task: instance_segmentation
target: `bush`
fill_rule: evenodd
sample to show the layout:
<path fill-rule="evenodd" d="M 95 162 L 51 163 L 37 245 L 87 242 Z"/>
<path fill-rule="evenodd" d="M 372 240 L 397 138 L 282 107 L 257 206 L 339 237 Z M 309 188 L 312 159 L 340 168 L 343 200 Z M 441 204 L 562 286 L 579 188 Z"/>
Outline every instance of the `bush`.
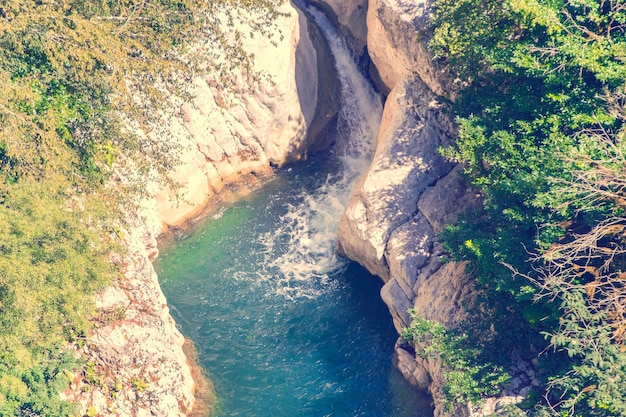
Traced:
<path fill-rule="evenodd" d="M 63 352 L 68 343 L 80 345 L 89 332 L 93 296 L 120 273 L 110 261 L 112 251 L 119 252 L 112 223 L 120 216 L 120 202 L 137 189 L 120 189 L 121 184 L 110 182 L 114 164 L 127 161 L 143 174 L 149 170 L 167 171 L 177 162 L 172 147 L 130 134 L 127 120 L 134 120 L 147 132 L 165 106 L 165 93 L 187 97 L 185 92 L 190 78 L 212 68 L 194 60 L 191 42 L 201 35 L 224 47 L 233 67 L 249 64 L 249 58 L 242 53 L 239 43 L 228 45 L 217 13 L 206 11 L 207 3 L 201 0 L 161 0 L 145 2 L 64 0 L 10 1 L 0 2 L 0 191 L 0 415 L 71 415 L 74 407 L 61 401 L 58 394 L 68 385 L 63 371 L 79 365 Z M 266 10 L 265 18 L 271 20 L 276 14 L 273 1 L 255 0 L 234 3 L 239 7 Z"/>
<path fill-rule="evenodd" d="M 440 357 L 444 380 L 443 392 L 445 399 L 446 408 L 450 411 L 459 405 L 471 403 L 478 404 L 484 397 L 497 394 L 500 390 L 500 385 L 508 381 L 508 376 L 501 367 L 480 359 L 481 351 L 469 341 L 467 334 L 455 334 L 445 329 L 443 325 L 426 319 L 420 316 L 413 310 L 409 310 L 412 321 L 409 327 L 403 330 L 402 337 L 416 348 L 416 355 L 424 358 L 431 357 Z"/>

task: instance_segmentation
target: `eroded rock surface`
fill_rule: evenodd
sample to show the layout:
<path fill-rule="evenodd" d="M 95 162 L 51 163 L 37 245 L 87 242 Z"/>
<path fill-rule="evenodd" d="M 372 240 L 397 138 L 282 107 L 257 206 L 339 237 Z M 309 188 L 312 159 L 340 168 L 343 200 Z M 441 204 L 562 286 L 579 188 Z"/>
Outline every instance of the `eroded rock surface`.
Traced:
<path fill-rule="evenodd" d="M 457 127 L 445 100 L 455 99 L 454 86 L 447 77 L 445 69 L 438 66 L 427 51 L 426 45 L 431 34 L 427 22 L 432 9 L 432 1 L 370 0 L 367 13 L 367 46 L 374 68 L 373 74 L 383 92 L 388 92 L 375 155 L 372 165 L 354 194 L 339 227 L 339 251 L 360 263 L 385 281 L 381 294 L 392 315 L 394 324 L 399 334 L 410 324 L 409 309 L 413 309 L 422 317 L 442 324 L 449 329 L 463 328 L 467 309 L 475 300 L 474 278 L 466 272 L 464 263 L 442 263 L 440 259 L 445 253 L 437 237 L 446 224 L 454 223 L 461 212 L 480 205 L 480 196 L 468 188 L 459 175 L 460 168 L 444 161 L 438 148 L 453 145 Z M 395 348 L 397 366 L 409 382 L 433 394 L 436 416 L 447 415 L 443 407 L 443 377 L 440 360 L 436 357 L 421 358 L 410 345 L 399 338 Z M 499 398 L 490 399 L 484 409 L 462 408 L 454 413 L 460 416 L 481 415 L 518 401 L 521 388 L 516 387 L 517 391 L 505 390 Z"/>
<path fill-rule="evenodd" d="M 444 69 L 437 66 L 425 47 L 430 36 L 428 21 L 432 8 L 432 0 L 370 0 L 367 15 L 367 43 L 369 54 L 378 74 L 384 92 L 390 91 L 395 85 L 414 73 L 437 95 L 447 95 L 451 92 L 446 80 Z"/>
<path fill-rule="evenodd" d="M 390 249 L 399 256 L 402 250 L 397 250 L 402 243 L 396 239 L 394 244 L 388 247 L 389 238 L 404 224 L 411 222 L 426 228 L 426 223 L 420 221 L 417 203 L 422 192 L 452 170 L 453 165 L 445 161 L 438 151 L 439 147 L 451 145 L 455 126 L 450 114 L 417 76 L 397 85 L 387 98 L 375 154 L 370 167 L 357 191 L 353 196 L 339 227 L 340 252 L 364 265 L 373 273 L 380 276 L 386 281 L 392 278 L 387 257 Z M 420 257 L 419 252 L 409 251 L 400 256 Z"/>
<path fill-rule="evenodd" d="M 82 354 L 91 362 L 87 376 L 75 380 L 69 398 L 79 403 L 84 414 L 91 408 L 100 416 L 181 416 L 190 413 L 194 407 L 196 383 L 191 372 L 191 364 L 183 351 L 184 340 L 170 315 L 165 298 L 160 288 L 151 261 L 156 252 L 155 231 L 150 232 L 145 223 L 137 216 L 128 216 L 128 225 L 122 232 L 129 252 L 117 261 L 122 262 L 123 276 L 97 298 L 96 305 L 99 313 L 95 329 L 82 350 Z"/>
<path fill-rule="evenodd" d="M 327 147 L 330 142 L 324 132 L 335 117 L 337 101 L 333 62 L 318 32 L 310 26 L 302 14 L 286 3 L 275 26 L 282 31 L 274 37 L 260 36 L 250 37 L 250 28 L 240 28 L 246 50 L 255 55 L 253 70 L 234 70 L 229 88 L 224 88 L 219 78 L 212 75 L 195 79 L 192 88 L 193 101 L 189 103 L 172 96 L 169 106 L 173 111 L 163 113 L 162 122 L 142 138 L 152 141 L 164 150 L 179 153 L 180 161 L 169 174 L 179 188 L 173 189 L 154 172 L 149 181 L 130 166 L 119 165 L 114 176 L 120 184 L 147 183 L 147 190 L 137 212 L 131 209 L 120 223 L 118 232 L 128 250 L 115 261 L 122 265 L 123 276 L 96 298 L 98 313 L 96 328 L 79 352 L 90 364 L 86 375 L 76 375 L 66 397 L 80 404 L 82 414 L 105 416 L 156 416 L 171 417 L 189 415 L 197 403 L 194 395 L 199 381 L 192 376 L 192 365 L 183 351 L 184 340 L 171 317 L 151 262 L 157 254 L 156 238 L 164 227 L 180 224 L 197 213 L 228 184 L 248 175 L 266 175 L 275 166 L 306 157 L 307 153 Z M 260 74 L 262 78 L 253 87 L 245 80 L 253 74 Z M 208 47 L 201 40 L 198 47 Z"/>
<path fill-rule="evenodd" d="M 271 38 L 259 35 L 250 37 L 250 29 L 241 29 L 244 49 L 254 55 L 252 70 L 235 70 L 229 77 L 229 86 L 224 88 L 218 76 L 213 74 L 195 79 L 191 94 L 196 98 L 191 102 L 172 102 L 181 109 L 178 116 L 167 118 L 168 128 L 159 136 L 151 139 L 171 143 L 171 148 L 180 150 L 180 163 L 170 175 L 182 187 L 176 190 L 156 185 L 153 192 L 157 198 L 159 214 L 165 225 L 178 225 L 194 215 L 227 184 L 250 174 L 267 174 L 275 166 L 306 158 L 307 153 L 321 149 L 329 145 L 328 137 L 319 134 L 333 119 L 337 111 L 337 100 L 333 99 L 335 92 L 333 63 L 323 48 L 324 42 L 314 28 L 310 27 L 304 15 L 286 2 L 281 9 L 286 15 L 278 17 L 275 26 L 281 30 Z M 261 75 L 260 79 L 250 84 L 250 74 Z M 324 107 L 318 108 L 318 99 Z"/>
<path fill-rule="evenodd" d="M 416 74 L 396 83 L 389 95 L 386 103 L 375 155 L 371 166 L 351 200 L 339 227 L 339 251 L 360 263 L 385 281 L 381 294 L 390 311 L 398 334 L 412 322 L 407 310 L 413 309 L 424 318 L 438 322 L 451 329 L 461 326 L 465 319 L 466 308 L 475 298 L 473 277 L 466 273 L 464 264 L 453 262 L 442 264 L 439 258 L 445 253 L 436 236 L 445 225 L 454 221 L 460 212 L 477 204 L 479 199 L 475 192 L 468 190 L 458 173 L 459 168 L 448 162 L 440 155 L 439 148 L 449 146 L 453 143 L 456 127 L 450 111 Z M 445 415 L 442 405 L 443 377 L 439 358 L 421 358 L 399 338 L 396 347 L 396 358 L 398 367 L 409 382 L 431 392 L 435 401 L 437 415 Z"/>

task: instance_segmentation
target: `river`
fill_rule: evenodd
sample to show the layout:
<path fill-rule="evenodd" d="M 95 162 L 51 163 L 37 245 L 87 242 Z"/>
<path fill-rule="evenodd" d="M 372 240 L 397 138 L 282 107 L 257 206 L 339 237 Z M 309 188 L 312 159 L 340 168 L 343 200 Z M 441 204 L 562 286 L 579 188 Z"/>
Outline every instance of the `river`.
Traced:
<path fill-rule="evenodd" d="M 282 168 L 263 186 L 235 203 L 218 207 L 202 221 L 162 247 L 155 266 L 173 315 L 183 333 L 195 342 L 200 362 L 215 385 L 218 402 L 214 414 L 218 417 L 236 416 L 249 417 L 420 417 L 432 416 L 429 399 L 413 390 L 392 365 L 391 353 L 397 336 L 389 313 L 379 295 L 382 282 L 354 263 L 335 255 L 336 229 L 353 188 L 371 159 L 382 110 L 380 99 L 353 63 L 343 41 L 320 12 L 309 10 L 328 40 L 335 58 L 342 87 L 342 105 L 335 151 L 315 156 L 305 162 Z"/>

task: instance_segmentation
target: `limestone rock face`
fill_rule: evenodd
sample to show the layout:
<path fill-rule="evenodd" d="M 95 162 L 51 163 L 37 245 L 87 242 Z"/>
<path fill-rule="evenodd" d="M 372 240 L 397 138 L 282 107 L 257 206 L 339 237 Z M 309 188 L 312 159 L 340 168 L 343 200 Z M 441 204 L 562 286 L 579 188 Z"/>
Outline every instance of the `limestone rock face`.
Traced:
<path fill-rule="evenodd" d="M 397 85 L 387 98 L 375 154 L 369 169 L 353 197 L 339 226 L 340 252 L 364 265 L 373 273 L 380 276 L 386 281 L 393 277 L 388 258 L 390 253 L 418 260 L 425 255 L 421 250 L 429 245 L 429 238 L 424 239 L 423 248 L 410 249 L 404 244 L 405 237 L 414 233 L 400 226 L 409 223 L 417 224 L 422 231 L 428 231 L 420 236 L 432 235 L 432 230 L 418 213 L 417 203 L 422 192 L 434 184 L 454 167 L 445 161 L 438 151 L 439 147 L 451 144 L 454 123 L 449 114 L 417 76 Z M 401 262 L 393 261 L 394 274 L 407 269 L 407 261 Z M 395 238 L 389 243 L 392 234 Z"/>
<path fill-rule="evenodd" d="M 339 227 L 339 251 L 360 263 L 385 281 L 381 294 L 390 311 L 398 334 L 412 322 L 407 311 L 412 308 L 421 316 L 441 323 L 448 328 L 461 326 L 465 318 L 465 307 L 474 300 L 474 280 L 465 270 L 465 264 L 451 262 L 442 265 L 439 258 L 445 253 L 436 236 L 446 224 L 454 222 L 460 212 L 479 203 L 479 196 L 467 188 L 458 174 L 459 168 L 444 160 L 437 149 L 453 144 L 456 127 L 448 108 L 436 100 L 436 96 L 419 76 L 415 74 L 397 82 L 391 91 L 386 102 L 374 159 L 352 198 Z M 443 378 L 440 360 L 433 358 L 421 358 L 399 338 L 395 349 L 397 366 L 408 381 L 431 392 L 435 401 L 437 417 L 445 414 L 442 405 Z"/>
<path fill-rule="evenodd" d="M 394 88 L 394 86 L 412 73 L 416 73 L 436 95 L 443 95 L 448 89 L 445 85 L 444 71 L 436 66 L 426 48 L 427 41 L 430 36 L 427 27 L 428 18 L 432 8 L 432 0 L 370 0 L 367 15 L 367 45 L 369 54 L 382 84 L 381 88 L 387 92 Z"/>
<path fill-rule="evenodd" d="M 233 71 L 230 87 L 225 89 L 217 76 L 195 78 L 191 93 L 194 99 L 189 103 L 172 96 L 169 110 L 162 113 L 162 123 L 142 137 L 165 150 L 179 153 L 180 161 L 168 175 L 179 186 L 175 192 L 158 179 L 159 173 L 152 173 L 144 199 L 138 202 L 138 211 L 129 210 L 119 227 L 119 233 L 128 250 L 115 261 L 120 264 L 124 275 L 95 299 L 98 312 L 96 327 L 79 353 L 92 365 L 90 377 L 77 375 L 70 389 L 63 395 L 80 404 L 82 414 L 97 412 L 98 416 L 183 416 L 191 413 L 197 403 L 195 395 L 199 380 L 192 374 L 192 366 L 183 350 L 184 339 L 175 326 L 151 262 L 158 253 L 156 238 L 166 226 L 179 224 L 198 212 L 228 184 L 246 176 L 270 173 L 275 166 L 306 157 L 307 152 L 319 150 L 329 145 L 329 139 L 323 134 L 328 124 L 332 124 L 337 109 L 333 95 L 337 92 L 333 63 L 321 37 L 303 15 L 285 3 L 276 25 L 283 35 L 249 37 L 250 28 L 240 28 L 246 51 L 255 55 L 253 72 L 243 69 Z M 146 182 L 145 176 L 120 163 L 114 176 L 121 183 Z M 262 75 L 256 84 L 245 81 L 253 74 Z M 202 41 L 198 48 L 207 47 Z"/>
<path fill-rule="evenodd" d="M 68 398 L 79 403 L 84 415 L 89 405 L 101 416 L 183 416 L 194 408 L 196 383 L 192 376 L 190 364 L 183 350 L 184 340 L 169 313 L 166 301 L 151 263 L 150 254 L 156 251 L 155 234 L 150 232 L 139 216 L 128 216 L 128 226 L 123 233 L 128 252 L 122 261 L 124 275 L 98 297 L 96 303 L 99 313 L 96 327 L 86 343 L 82 353 L 93 366 L 93 381 L 76 381 Z"/>
<path fill-rule="evenodd" d="M 475 279 L 466 272 L 464 263 L 443 263 L 439 260 L 445 253 L 437 237 L 446 225 L 457 221 L 459 213 L 481 205 L 481 196 L 467 187 L 459 175 L 460 167 L 448 163 L 439 155 L 438 148 L 453 144 L 457 128 L 448 108 L 436 99 L 441 96 L 454 100 L 455 88 L 448 78 L 445 69 L 436 66 L 426 47 L 430 34 L 427 23 L 432 6 L 432 0 L 369 0 L 367 15 L 367 48 L 374 68 L 370 71 L 382 91 L 388 94 L 373 162 L 355 192 L 340 224 L 338 250 L 384 280 L 381 296 L 389 308 L 398 334 L 411 323 L 408 309 L 414 309 L 419 316 L 441 323 L 448 329 L 462 328 L 467 317 L 466 311 L 476 300 Z M 443 376 L 440 359 L 436 357 L 421 358 L 414 348 L 399 338 L 395 348 L 395 359 L 397 367 L 409 382 L 431 393 L 435 404 L 435 416 L 481 416 L 499 412 L 504 405 L 516 403 L 530 390 L 535 375 L 521 372 L 519 366 L 510 372 L 515 382 L 505 389 L 498 398 L 489 398 L 484 408 L 461 407 L 450 414 L 443 407 Z"/>
<path fill-rule="evenodd" d="M 176 190 L 154 184 L 153 191 L 157 199 L 159 213 L 165 225 L 178 225 L 194 214 L 227 184 L 248 174 L 263 174 L 271 171 L 271 167 L 305 158 L 308 153 L 329 145 L 319 133 L 332 119 L 337 110 L 331 105 L 323 109 L 317 109 L 318 98 L 333 95 L 328 91 L 335 91 L 328 76 L 322 77 L 318 74 L 334 74 L 332 63 L 327 59 L 322 61 L 326 67 L 319 68 L 318 51 L 321 43 L 303 14 L 286 2 L 280 9 L 287 14 L 278 17 L 275 25 L 282 32 L 271 37 L 258 35 L 250 38 L 250 29 L 241 29 L 244 49 L 254 55 L 253 68 L 234 70 L 229 76 L 230 87 L 223 88 L 221 79 L 213 74 L 195 79 L 191 94 L 195 97 L 192 102 L 177 102 L 175 98 L 172 105 L 180 108 L 179 114 L 167 118 L 167 128 L 159 131 L 151 140 L 166 142 L 180 153 L 180 163 L 170 175 L 181 186 Z M 259 80 L 249 83 L 253 74 L 261 75 Z M 322 143 L 315 142 L 321 136 Z"/>

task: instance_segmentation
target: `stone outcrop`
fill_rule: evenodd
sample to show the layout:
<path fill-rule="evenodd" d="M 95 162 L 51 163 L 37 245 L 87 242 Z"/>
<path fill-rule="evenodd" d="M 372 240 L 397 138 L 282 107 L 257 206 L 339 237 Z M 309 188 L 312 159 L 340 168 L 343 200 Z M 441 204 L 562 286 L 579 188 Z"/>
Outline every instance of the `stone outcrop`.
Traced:
<path fill-rule="evenodd" d="M 388 306 L 398 333 L 410 324 L 409 308 L 424 318 L 441 323 L 448 329 L 462 328 L 468 308 L 475 300 L 474 278 L 466 272 L 464 263 L 442 263 L 441 258 L 445 253 L 437 237 L 446 224 L 454 223 L 461 212 L 481 204 L 479 195 L 467 187 L 459 175 L 459 167 L 445 161 L 438 149 L 454 144 L 456 126 L 447 102 L 455 97 L 454 85 L 448 78 L 444 68 L 439 68 L 427 51 L 426 45 L 430 35 L 427 23 L 432 6 L 432 0 L 407 1 L 401 0 L 369 0 L 367 15 L 367 48 L 374 67 L 372 74 L 382 91 L 388 94 L 379 133 L 376 152 L 370 168 L 355 191 L 339 227 L 339 251 L 360 263 L 385 281 L 380 295 Z M 432 393 L 435 404 L 435 416 L 444 416 L 442 387 L 443 379 L 440 360 L 435 357 L 422 358 L 416 355 L 414 349 L 399 338 L 395 349 L 397 366 L 409 382 Z M 505 390 L 499 398 L 490 399 L 485 409 L 473 410 L 469 407 L 455 411 L 456 416 L 481 415 L 519 401 L 524 389 L 528 389 L 527 376 L 514 391 Z"/>
<path fill-rule="evenodd" d="M 402 252 L 400 237 L 410 233 L 404 225 L 408 223 L 420 229 L 420 235 L 433 237 L 432 228 L 418 212 L 417 203 L 421 193 L 453 169 L 438 152 L 439 147 L 451 145 L 453 136 L 454 120 L 417 76 L 398 85 L 389 96 L 386 102 L 377 142 L 377 147 L 372 163 L 361 184 L 353 197 L 339 228 L 341 251 L 349 257 L 358 260 L 372 272 L 380 276 L 386 281 L 404 265 L 411 262 L 394 263 L 394 271 L 390 270 L 388 259 L 389 251 L 398 254 Z M 416 259 L 424 254 L 412 251 L 403 255 Z M 396 242 L 388 247 L 390 239 Z"/>
<path fill-rule="evenodd" d="M 185 342 L 171 317 L 151 262 L 157 254 L 156 238 L 166 227 L 178 225 L 195 215 L 220 194 L 227 185 L 245 178 L 271 173 L 272 167 L 307 157 L 307 153 L 322 149 L 330 144 L 330 136 L 324 134 L 335 118 L 337 102 L 333 62 L 321 36 L 296 9 L 286 3 L 275 26 L 282 31 L 274 37 L 250 36 L 250 28 L 239 27 L 246 51 L 255 55 L 254 68 L 234 70 L 229 88 L 221 86 L 219 78 L 210 74 L 193 80 L 191 103 L 172 96 L 169 113 L 164 111 L 162 122 L 142 138 L 152 141 L 162 149 L 177 151 L 180 161 L 168 175 L 179 188 L 173 189 L 154 172 L 148 181 L 148 190 L 136 211 L 131 209 L 121 221 L 117 232 L 126 246 L 126 251 L 115 261 L 121 265 L 123 276 L 96 298 L 98 314 L 96 327 L 79 353 L 89 362 L 87 375 L 76 375 L 65 397 L 80 404 L 82 414 L 104 416 L 175 416 L 192 415 L 198 403 L 195 396 L 200 380 L 192 374 L 193 366 L 183 349 Z M 128 184 L 147 180 L 129 166 L 118 168 L 117 181 Z M 246 80 L 253 74 L 262 75 L 252 86 Z"/>
<path fill-rule="evenodd" d="M 382 91 L 388 93 L 399 82 L 414 73 L 437 95 L 449 95 L 453 92 L 447 83 L 444 69 L 437 66 L 425 47 L 430 36 L 428 21 L 432 6 L 432 0 L 370 0 L 367 12 L 367 44 L 369 53 Z"/>
<path fill-rule="evenodd" d="M 395 327 L 399 334 L 410 325 L 409 309 L 413 309 L 427 319 L 439 322 L 452 329 L 463 322 L 466 310 L 462 307 L 474 298 L 472 277 L 465 273 L 464 264 L 452 263 L 441 264 L 440 257 L 445 253 L 437 240 L 437 235 L 447 223 L 454 221 L 459 212 L 478 202 L 477 195 L 467 188 L 458 174 L 458 168 L 444 159 L 437 149 L 453 144 L 455 124 L 449 109 L 441 103 L 419 76 L 413 75 L 397 83 L 391 91 L 386 103 L 375 155 L 370 167 L 353 196 L 339 227 L 339 251 L 362 264 L 385 281 L 381 295 L 391 312 Z M 443 383 L 439 360 L 431 358 L 421 359 L 399 339 L 396 348 L 397 365 L 407 380 L 423 389 L 428 389 L 435 399 L 437 413 L 441 413 L 441 388 Z"/>
<path fill-rule="evenodd" d="M 153 191 L 157 199 L 159 214 L 165 225 L 179 225 L 202 209 L 227 184 L 251 174 L 256 175 L 270 173 L 273 167 L 305 158 L 308 152 L 314 152 L 329 145 L 329 136 L 323 134 L 327 125 L 331 124 L 337 112 L 336 89 L 333 62 L 324 46 L 324 40 L 301 12 L 286 3 L 281 8 L 288 15 L 279 17 L 275 25 L 282 32 L 271 37 L 246 35 L 251 29 L 240 28 L 244 49 L 254 55 L 251 69 L 236 70 L 229 75 L 229 85 L 225 88 L 217 75 L 211 74 L 196 79 L 191 93 L 194 97 L 192 102 L 173 102 L 181 109 L 178 117 L 168 117 L 166 131 L 152 140 L 169 141 L 171 149 L 179 149 L 181 162 L 169 176 L 182 187 L 175 190 L 155 185 Z M 250 85 L 250 74 L 262 75 Z"/>
<path fill-rule="evenodd" d="M 98 316 L 94 329 L 81 353 L 90 361 L 88 375 L 76 379 L 68 398 L 79 403 L 84 414 L 93 409 L 100 416 L 178 416 L 190 414 L 194 407 L 197 381 L 192 377 L 191 365 L 183 350 L 184 340 L 170 315 L 164 295 L 161 291 L 151 262 L 157 251 L 154 231 L 150 232 L 138 215 L 128 215 L 126 228 L 120 231 L 128 252 L 118 260 L 122 265 L 123 276 L 96 298 Z"/>

